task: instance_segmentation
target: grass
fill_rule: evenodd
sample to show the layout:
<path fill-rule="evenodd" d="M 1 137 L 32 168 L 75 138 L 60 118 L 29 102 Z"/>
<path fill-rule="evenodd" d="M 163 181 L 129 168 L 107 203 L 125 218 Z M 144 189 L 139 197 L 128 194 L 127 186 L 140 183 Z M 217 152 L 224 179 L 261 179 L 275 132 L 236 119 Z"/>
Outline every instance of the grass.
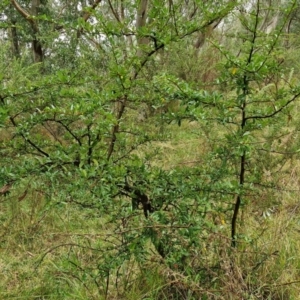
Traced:
<path fill-rule="evenodd" d="M 17 195 L 13 194 L 1 201 L 1 217 L 3 224 L 1 231 L 1 255 L 0 264 L 1 268 L 0 293 L 0 299 L 36 299 L 89 299 L 88 290 L 76 277 L 72 276 L 72 271 L 65 267 L 71 257 L 80 259 L 84 256 L 84 261 L 89 259 L 89 251 L 83 252 L 75 246 L 86 243 L 86 239 L 96 239 L 92 232 L 102 227 L 98 219 L 87 219 L 86 213 L 66 203 L 64 207 L 52 206 L 38 193 L 32 192 L 21 202 L 16 201 Z"/>

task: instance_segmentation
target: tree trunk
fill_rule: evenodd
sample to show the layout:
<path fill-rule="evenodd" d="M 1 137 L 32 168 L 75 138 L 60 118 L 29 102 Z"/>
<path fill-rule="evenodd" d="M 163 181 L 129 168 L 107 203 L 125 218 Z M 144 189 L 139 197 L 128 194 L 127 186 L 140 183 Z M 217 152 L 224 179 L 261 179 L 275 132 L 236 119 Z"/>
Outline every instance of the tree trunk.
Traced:
<path fill-rule="evenodd" d="M 138 56 L 142 56 L 142 51 L 141 47 L 149 43 L 149 39 L 145 37 L 141 36 L 140 37 L 139 30 L 146 25 L 147 15 L 148 0 L 141 0 L 137 11 L 136 26 L 136 27 L 138 34 L 137 41 L 139 48 L 138 52 Z"/>
<path fill-rule="evenodd" d="M 36 16 L 38 15 L 38 11 L 40 4 L 40 0 L 32 0 L 31 5 L 31 11 L 32 15 L 27 11 L 23 8 L 20 5 L 16 0 L 11 0 L 12 5 L 13 5 L 18 12 L 30 23 L 32 30 L 33 39 L 32 42 L 32 46 L 34 57 L 34 61 L 35 63 L 42 62 L 43 60 L 43 53 L 42 44 L 38 37 L 39 31 L 37 21 L 31 16 Z"/>
<path fill-rule="evenodd" d="M 41 42 L 39 39 L 38 35 L 39 31 L 36 22 L 34 22 L 35 26 L 32 26 L 33 32 L 33 36 L 34 38 L 32 42 L 32 46 L 34 57 L 34 62 L 37 63 L 42 62 L 43 60 L 43 51 Z M 31 5 L 31 11 L 33 16 L 38 16 L 38 12 L 40 4 L 40 0 L 32 0 Z"/>
<path fill-rule="evenodd" d="M 20 52 L 18 36 L 17 32 L 16 25 L 17 22 L 14 20 L 12 20 L 11 23 L 12 24 L 10 33 L 11 37 L 11 41 L 12 51 L 14 57 L 19 58 L 20 56 Z"/>

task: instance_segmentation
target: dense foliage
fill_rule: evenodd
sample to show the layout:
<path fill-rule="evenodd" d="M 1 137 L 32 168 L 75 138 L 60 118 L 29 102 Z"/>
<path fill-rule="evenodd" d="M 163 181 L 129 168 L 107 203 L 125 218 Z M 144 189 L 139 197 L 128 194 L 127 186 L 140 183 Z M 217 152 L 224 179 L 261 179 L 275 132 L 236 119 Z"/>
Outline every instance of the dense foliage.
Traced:
<path fill-rule="evenodd" d="M 0 217 L 4 225 L 0 241 L 1 249 L 9 250 L 11 237 L 29 249 L 49 231 L 50 244 L 34 253 L 34 270 L 44 270 L 52 279 L 26 291 L 25 298 L 68 299 L 219 299 L 294 299 L 283 281 L 272 288 L 272 283 L 280 278 L 279 271 L 262 283 L 256 280 L 257 272 L 276 256 L 280 260 L 279 250 L 259 248 L 265 238 L 260 226 L 266 216 L 282 203 L 284 195 L 292 198 L 294 190 L 286 181 L 299 152 L 297 110 L 300 92 L 298 63 L 296 56 L 299 1 L 155 1 L 100 1 L 7 0 L 1 2 L 0 91 L 0 138 L 1 144 L 0 195 L 4 213 Z M 11 228 L 18 218 L 26 220 L 26 213 L 31 219 L 17 233 Z M 61 216 L 68 231 L 59 227 L 59 221 L 49 221 L 54 214 Z M 72 282 L 77 282 L 83 289 L 75 295 L 72 290 Z M 77 236 L 77 240 L 54 239 L 60 236 Z M 0 290 L 4 297 L 10 297 L 10 292 Z M 50 228 L 41 230 L 44 221 Z"/>

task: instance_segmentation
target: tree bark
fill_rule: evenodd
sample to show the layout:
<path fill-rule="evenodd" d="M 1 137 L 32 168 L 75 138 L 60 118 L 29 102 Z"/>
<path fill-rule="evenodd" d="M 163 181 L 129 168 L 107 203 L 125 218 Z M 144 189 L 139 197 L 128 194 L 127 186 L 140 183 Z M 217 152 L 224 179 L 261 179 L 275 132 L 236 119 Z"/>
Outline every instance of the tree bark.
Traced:
<path fill-rule="evenodd" d="M 19 58 L 20 56 L 20 54 L 19 41 L 16 26 L 17 21 L 13 20 L 12 19 L 11 24 L 12 24 L 10 34 L 11 34 L 11 38 L 12 52 L 14 56 L 14 57 Z"/>
<path fill-rule="evenodd" d="M 34 57 L 34 62 L 37 63 L 42 62 L 44 57 L 42 45 L 41 41 L 40 41 L 38 36 L 39 32 L 38 26 L 36 21 L 34 22 L 35 26 L 32 26 L 33 32 L 33 36 L 34 38 L 32 42 L 32 46 Z M 40 0 L 32 0 L 31 5 L 31 11 L 33 16 L 38 16 L 39 12 Z"/>
<path fill-rule="evenodd" d="M 40 0 L 32 0 L 31 5 L 31 11 L 32 15 L 27 11 L 23 8 L 20 5 L 16 0 L 11 0 L 12 4 L 15 8 L 29 23 L 31 25 L 33 38 L 32 42 L 32 46 L 34 58 L 34 62 L 37 63 L 42 62 L 44 57 L 43 52 L 42 44 L 40 40 L 39 39 L 39 30 L 38 25 L 36 20 L 34 20 L 33 16 L 37 16 L 40 3 Z"/>
<path fill-rule="evenodd" d="M 148 0 L 141 0 L 137 11 L 136 23 L 137 35 L 137 41 L 139 49 L 138 50 L 138 56 L 141 56 L 143 52 L 142 51 L 141 47 L 149 43 L 149 39 L 140 35 L 139 30 L 146 25 L 147 15 Z"/>

